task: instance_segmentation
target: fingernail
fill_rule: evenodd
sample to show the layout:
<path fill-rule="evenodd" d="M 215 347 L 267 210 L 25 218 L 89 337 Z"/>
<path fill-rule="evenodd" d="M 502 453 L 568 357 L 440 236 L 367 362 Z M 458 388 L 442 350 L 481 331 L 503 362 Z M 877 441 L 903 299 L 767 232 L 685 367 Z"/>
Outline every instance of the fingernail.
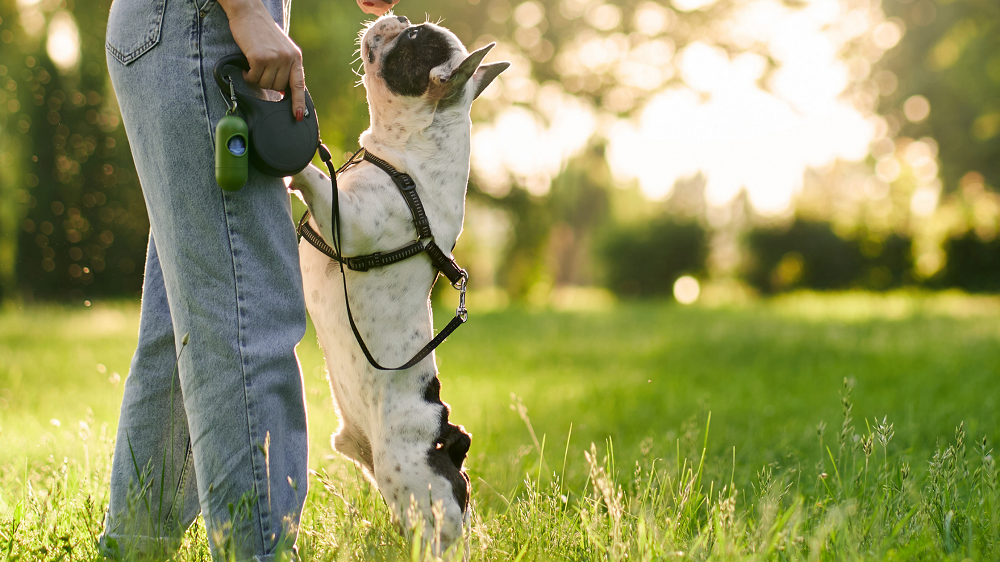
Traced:
<path fill-rule="evenodd" d="M 301 108 L 296 110 L 296 120 L 298 121 L 302 121 L 303 119 L 303 108 L 302 110 Z"/>
<path fill-rule="evenodd" d="M 365 1 L 364 4 L 365 6 L 372 7 L 374 6 L 374 3 L 372 2 Z"/>

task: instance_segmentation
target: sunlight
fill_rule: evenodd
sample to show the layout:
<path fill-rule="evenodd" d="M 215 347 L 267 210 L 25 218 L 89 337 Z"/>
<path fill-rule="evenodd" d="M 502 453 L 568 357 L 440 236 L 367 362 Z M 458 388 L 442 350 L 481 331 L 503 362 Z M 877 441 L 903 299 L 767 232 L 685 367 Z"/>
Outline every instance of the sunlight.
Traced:
<path fill-rule="evenodd" d="M 523 107 L 513 106 L 500 113 L 491 124 L 477 125 L 472 140 L 472 163 L 481 187 L 486 191 L 495 195 L 503 195 L 510 189 L 511 176 L 534 195 L 543 195 L 548 192 L 552 180 L 570 157 L 585 147 L 597 128 L 597 122 L 593 110 L 580 100 L 566 94 L 558 84 L 548 83 L 540 87 L 535 97 L 544 121 Z"/>
<path fill-rule="evenodd" d="M 685 305 L 692 304 L 697 300 L 700 294 L 700 283 L 693 277 L 685 275 L 677 279 L 673 286 L 673 295 L 678 302 Z"/>
<path fill-rule="evenodd" d="M 782 213 L 790 206 L 808 168 L 822 168 L 839 160 L 856 161 L 865 158 L 876 135 L 875 120 L 842 95 L 851 83 L 851 68 L 838 56 L 847 41 L 870 28 L 871 19 L 866 11 L 846 18 L 837 0 L 814 0 L 798 11 L 769 0 L 748 3 L 729 23 L 728 33 L 735 41 L 749 45 L 765 41 L 777 64 L 770 74 L 763 56 L 747 52 L 732 57 L 723 49 L 707 42 L 693 42 L 673 58 L 685 83 L 650 96 L 635 119 L 616 120 L 607 131 L 609 165 L 620 182 L 636 180 L 647 195 L 656 199 L 668 196 L 677 180 L 703 173 L 707 180 L 706 195 L 709 205 L 724 205 L 746 187 L 752 206 L 764 214 Z M 856 64 L 865 79 L 870 68 L 866 60 Z"/>
<path fill-rule="evenodd" d="M 80 55 L 80 44 L 79 31 L 73 16 L 65 11 L 58 11 L 53 15 L 48 27 L 48 35 L 46 45 L 47 54 L 52 61 L 60 70 L 65 71 L 75 67 L 79 61 Z"/>
<path fill-rule="evenodd" d="M 36 37 L 41 34 L 45 27 L 45 16 L 39 4 L 41 0 L 17 0 L 16 4 L 20 23 L 22 28 L 29 36 Z"/>

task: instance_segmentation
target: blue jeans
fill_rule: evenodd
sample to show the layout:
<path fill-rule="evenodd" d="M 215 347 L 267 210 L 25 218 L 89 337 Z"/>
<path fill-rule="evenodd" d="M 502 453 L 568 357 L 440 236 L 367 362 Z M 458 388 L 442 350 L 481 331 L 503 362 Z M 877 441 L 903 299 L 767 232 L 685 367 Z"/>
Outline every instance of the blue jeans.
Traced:
<path fill-rule="evenodd" d="M 214 559 L 269 560 L 293 546 L 307 487 L 307 433 L 302 376 L 294 349 L 305 333 L 305 308 L 289 197 L 282 181 L 251 169 L 248 184 L 238 192 L 221 191 L 214 179 L 214 127 L 227 109 L 211 74 L 220 57 L 237 51 L 224 10 L 213 0 L 115 0 L 110 13 L 107 41 L 108 65 L 144 194 L 151 227 L 143 290 L 138 344 L 126 383 L 111 474 L 110 503 L 101 544 L 103 551 L 127 558 L 147 552 L 158 558 L 175 547 L 199 513 L 203 515 Z M 281 0 L 263 0 L 277 23 L 284 24 L 288 10 Z"/>

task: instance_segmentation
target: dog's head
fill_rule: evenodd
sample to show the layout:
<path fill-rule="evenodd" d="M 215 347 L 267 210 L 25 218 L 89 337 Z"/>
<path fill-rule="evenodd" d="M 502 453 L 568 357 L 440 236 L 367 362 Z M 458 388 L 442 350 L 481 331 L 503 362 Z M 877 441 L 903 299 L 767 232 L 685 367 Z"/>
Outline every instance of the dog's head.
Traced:
<path fill-rule="evenodd" d="M 474 99 L 504 70 L 510 66 L 509 62 L 480 64 L 494 44 L 490 44 L 470 54 L 455 35 L 447 29 L 429 22 L 414 26 L 403 16 L 385 15 L 374 22 L 363 32 L 360 42 L 360 53 L 364 70 L 363 80 L 374 117 L 377 110 L 391 113 L 394 100 L 435 106 L 439 109 L 455 107 L 469 107 Z"/>

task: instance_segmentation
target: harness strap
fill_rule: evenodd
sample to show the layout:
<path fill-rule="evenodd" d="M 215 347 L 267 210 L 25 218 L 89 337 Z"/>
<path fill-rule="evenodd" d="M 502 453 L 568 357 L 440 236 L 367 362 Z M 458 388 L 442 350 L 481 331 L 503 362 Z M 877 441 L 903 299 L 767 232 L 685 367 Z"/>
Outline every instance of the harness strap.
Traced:
<path fill-rule="evenodd" d="M 453 287 L 457 288 L 460 281 L 467 276 L 467 272 L 463 269 L 451 258 L 448 257 L 432 239 L 424 248 L 425 253 L 426 252 L 437 269 L 448 278 Z"/>
<path fill-rule="evenodd" d="M 297 227 L 297 231 L 300 241 L 303 237 L 313 246 L 324 254 L 338 262 L 343 263 L 343 260 L 336 253 L 311 226 L 308 221 L 311 215 L 307 209 L 301 218 Z"/>
<path fill-rule="evenodd" d="M 353 257 L 343 257 L 329 246 L 307 221 L 310 215 L 308 209 L 301 219 L 297 229 L 300 237 L 304 238 L 326 255 L 355 271 L 367 271 L 373 268 L 392 264 L 426 251 L 433 264 L 449 281 L 456 289 L 466 272 L 435 243 L 427 216 L 416 189 L 416 185 L 410 176 L 399 171 L 382 159 L 365 150 L 362 159 L 375 165 L 387 173 L 398 188 L 411 213 L 418 239 L 406 245 L 389 252 L 378 252 L 371 254 Z M 338 174 L 358 162 L 355 155 L 336 173 Z"/>
<path fill-rule="evenodd" d="M 411 211 L 420 239 L 391 252 L 344 258 L 342 254 L 339 212 L 339 194 L 336 175 L 355 163 L 356 154 L 338 170 L 334 168 L 329 150 L 320 143 L 319 150 L 320 157 L 329 169 L 333 189 L 332 196 L 332 207 L 334 223 L 334 248 L 328 246 L 308 223 L 309 211 L 305 213 L 299 223 L 298 233 L 327 256 L 342 264 L 341 269 L 347 315 L 354 335 L 369 363 L 378 370 L 392 371 L 409 369 L 423 360 L 451 334 L 468 319 L 465 301 L 468 274 L 442 252 L 433 240 L 427 218 L 415 189 L 415 183 L 408 175 L 398 172 L 389 164 L 365 151 L 365 159 L 387 172 L 399 188 Z M 460 303 L 455 316 L 440 332 L 408 361 L 399 367 L 384 367 L 376 361 L 365 343 L 355 322 L 349 303 L 344 265 L 353 270 L 364 271 L 399 261 L 417 254 L 425 250 L 436 268 L 449 278 L 453 286 L 460 291 Z M 423 229 L 419 219 L 423 222 Z"/>
<path fill-rule="evenodd" d="M 416 190 L 416 184 L 409 175 L 398 171 L 388 163 L 366 150 L 363 159 L 379 167 L 390 176 L 399 189 L 410 210 L 419 238 L 428 240 L 423 248 L 427 253 L 435 267 L 448 278 L 452 285 L 457 288 L 458 284 L 466 273 L 457 263 L 443 252 L 433 239 L 426 213 Z"/>
<path fill-rule="evenodd" d="M 412 219 L 419 238 L 433 238 L 426 213 L 416 191 L 416 184 L 409 175 L 398 171 L 391 165 L 366 150 L 362 159 L 375 165 L 387 173 L 396 185 L 411 211 Z"/>
<path fill-rule="evenodd" d="M 317 249 L 332 259 L 347 266 L 350 270 L 364 272 L 374 268 L 392 264 L 421 253 L 426 249 L 422 241 L 417 240 L 389 252 L 377 252 L 370 254 L 352 257 L 342 257 L 323 240 L 322 236 L 313 229 L 308 221 L 311 215 L 308 211 L 303 216 L 297 228 L 300 238 L 304 238 Z"/>

